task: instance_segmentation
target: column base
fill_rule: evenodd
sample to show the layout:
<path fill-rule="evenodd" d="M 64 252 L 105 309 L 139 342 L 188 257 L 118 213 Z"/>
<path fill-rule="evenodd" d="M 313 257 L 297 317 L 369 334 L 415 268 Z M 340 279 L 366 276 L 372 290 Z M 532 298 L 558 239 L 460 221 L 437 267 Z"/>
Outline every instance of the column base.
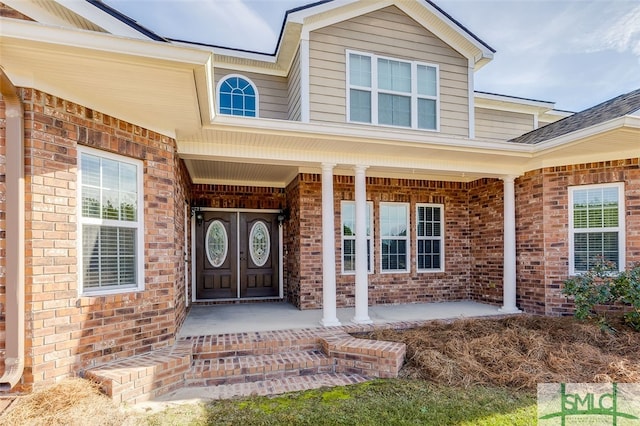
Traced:
<path fill-rule="evenodd" d="M 340 321 L 336 318 L 328 320 L 324 318 L 322 319 L 321 319 L 319 323 L 323 326 L 326 327 L 340 326 L 342 325 Z"/>
<path fill-rule="evenodd" d="M 373 324 L 373 322 L 369 317 L 359 318 L 354 317 L 351 321 L 352 323 L 360 325 Z"/>
<path fill-rule="evenodd" d="M 516 307 L 506 307 L 504 306 L 498 309 L 498 311 L 502 313 L 508 314 L 512 314 L 520 313 L 524 312 Z"/>

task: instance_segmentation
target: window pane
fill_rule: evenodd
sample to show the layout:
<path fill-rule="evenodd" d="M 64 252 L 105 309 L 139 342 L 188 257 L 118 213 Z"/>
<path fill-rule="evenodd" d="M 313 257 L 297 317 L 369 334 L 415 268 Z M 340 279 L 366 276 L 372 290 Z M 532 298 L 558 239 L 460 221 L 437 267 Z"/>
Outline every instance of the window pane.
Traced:
<path fill-rule="evenodd" d="M 342 217 L 343 235 L 346 236 L 355 236 L 355 203 L 345 203 L 347 202 L 341 204 L 342 211 L 341 213 Z"/>
<path fill-rule="evenodd" d="M 380 93 L 378 100 L 378 120 L 380 124 L 394 125 L 397 126 L 411 127 L 411 98 L 406 96 L 394 95 Z"/>
<path fill-rule="evenodd" d="M 371 87 L 371 57 L 354 54 L 350 54 L 349 60 L 350 74 L 350 85 L 365 87 Z"/>
<path fill-rule="evenodd" d="M 100 190 L 97 188 L 91 188 L 83 187 L 82 194 L 82 217 L 99 218 L 100 216 Z"/>
<path fill-rule="evenodd" d="M 418 128 L 425 129 L 436 129 L 436 101 L 428 99 L 418 99 Z"/>
<path fill-rule="evenodd" d="M 423 95 L 436 97 L 437 93 L 436 68 L 421 65 L 417 65 L 417 72 L 418 94 Z"/>
<path fill-rule="evenodd" d="M 81 159 L 81 165 L 82 179 L 83 185 L 88 186 L 93 186 L 97 187 L 100 186 L 100 158 L 92 155 L 82 154 Z"/>
<path fill-rule="evenodd" d="M 343 267 L 344 271 L 355 271 L 355 240 L 351 239 L 345 239 L 343 243 Z"/>
<path fill-rule="evenodd" d="M 396 61 L 385 59 L 378 59 L 378 88 L 384 90 L 388 90 L 409 93 L 411 92 L 411 64 L 409 63 Z"/>
<path fill-rule="evenodd" d="M 406 236 L 407 222 L 407 206 L 402 204 L 395 205 L 389 204 L 384 204 L 380 206 L 381 232 L 383 236 Z"/>
<path fill-rule="evenodd" d="M 117 191 L 107 190 L 103 190 L 102 205 L 102 219 L 108 219 L 119 220 L 119 194 Z"/>
<path fill-rule="evenodd" d="M 574 268 L 576 272 L 584 272 L 590 269 L 597 263 L 603 260 L 611 262 L 618 267 L 619 251 L 619 237 L 618 232 L 608 232 L 604 233 L 592 232 L 587 233 L 578 233 L 574 235 Z"/>
<path fill-rule="evenodd" d="M 356 122 L 371 123 L 371 92 L 352 89 L 350 91 L 350 120 Z"/>

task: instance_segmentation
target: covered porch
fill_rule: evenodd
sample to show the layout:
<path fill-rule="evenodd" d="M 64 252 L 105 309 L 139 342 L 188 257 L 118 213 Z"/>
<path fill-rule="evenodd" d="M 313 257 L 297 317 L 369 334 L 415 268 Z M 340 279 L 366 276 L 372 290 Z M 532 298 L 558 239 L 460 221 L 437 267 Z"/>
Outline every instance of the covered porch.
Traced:
<path fill-rule="evenodd" d="M 288 302 L 270 302 L 268 303 L 254 303 L 208 306 L 192 306 L 178 334 L 178 339 L 198 336 L 271 331 L 321 328 L 322 310 L 299 310 Z M 424 303 L 370 306 L 368 312 L 373 327 L 384 326 L 407 328 L 431 320 L 449 320 L 463 318 L 504 315 L 497 306 L 470 301 L 451 301 L 453 302 Z M 337 319 L 348 329 L 357 327 L 351 321 L 355 312 L 355 307 L 337 309 Z"/>

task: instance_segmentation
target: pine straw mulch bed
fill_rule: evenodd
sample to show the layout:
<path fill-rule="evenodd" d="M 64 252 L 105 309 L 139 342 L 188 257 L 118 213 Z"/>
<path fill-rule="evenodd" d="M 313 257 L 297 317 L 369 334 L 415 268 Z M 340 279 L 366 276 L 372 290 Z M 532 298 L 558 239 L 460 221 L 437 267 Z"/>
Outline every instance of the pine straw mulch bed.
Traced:
<path fill-rule="evenodd" d="M 535 391 L 537 383 L 640 382 L 640 334 L 619 322 L 616 333 L 602 331 L 597 325 L 568 318 L 555 318 L 521 315 L 500 319 L 465 319 L 448 322 L 438 321 L 416 329 L 406 330 L 378 330 L 367 334 L 366 338 L 402 342 L 407 345 L 407 361 L 401 373 L 403 377 L 416 378 L 454 386 L 489 385 L 529 391 Z"/>
<path fill-rule="evenodd" d="M 98 385 L 87 380 L 76 378 L 69 378 L 51 386 L 37 390 L 27 395 L 19 397 L 6 412 L 0 415 L 0 425 L 50 426 L 54 425 L 77 426 L 95 425 L 106 426 L 118 426 L 127 424 L 128 417 L 106 396 L 100 393 Z"/>

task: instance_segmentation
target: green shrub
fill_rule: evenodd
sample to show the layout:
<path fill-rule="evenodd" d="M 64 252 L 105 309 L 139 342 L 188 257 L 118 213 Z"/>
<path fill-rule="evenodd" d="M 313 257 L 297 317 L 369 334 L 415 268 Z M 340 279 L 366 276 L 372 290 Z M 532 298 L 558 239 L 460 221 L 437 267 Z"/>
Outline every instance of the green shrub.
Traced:
<path fill-rule="evenodd" d="M 640 264 L 634 266 L 628 270 L 619 272 L 614 263 L 602 261 L 598 263 L 587 272 L 570 278 L 564 282 L 563 294 L 571 297 L 575 304 L 575 317 L 579 319 L 588 319 L 597 321 L 603 329 L 612 330 L 606 315 L 606 309 L 598 309 L 605 305 L 620 303 L 630 306 L 631 310 L 624 314 L 625 321 L 636 330 L 640 331 Z"/>

